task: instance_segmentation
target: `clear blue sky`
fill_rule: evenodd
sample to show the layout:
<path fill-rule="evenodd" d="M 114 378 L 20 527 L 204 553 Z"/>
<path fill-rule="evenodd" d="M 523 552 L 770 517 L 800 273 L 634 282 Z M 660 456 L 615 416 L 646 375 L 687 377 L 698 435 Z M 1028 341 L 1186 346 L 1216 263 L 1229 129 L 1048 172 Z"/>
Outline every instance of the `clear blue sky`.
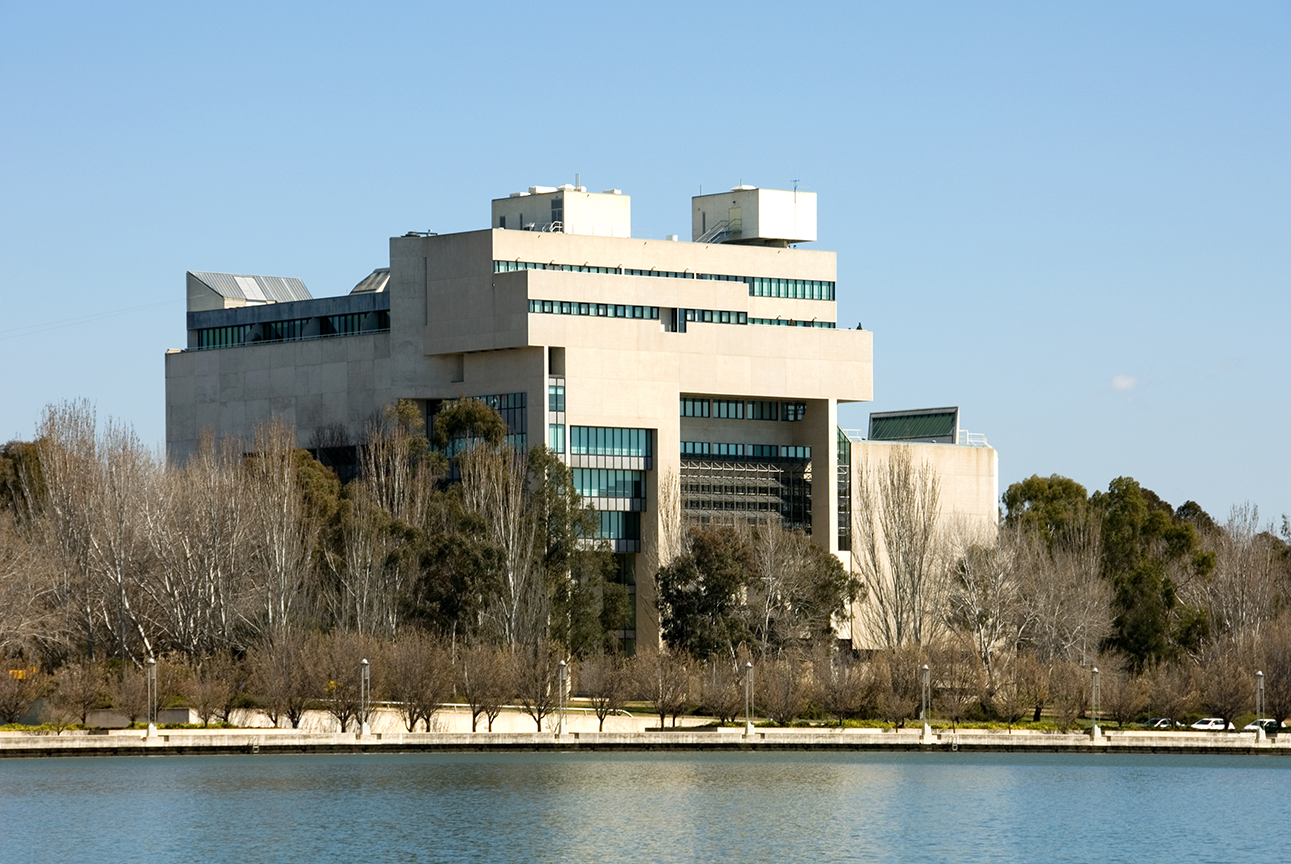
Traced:
<path fill-rule="evenodd" d="M 1253 500 L 1267 519 L 1291 510 L 1287 330 L 1291 317 L 1291 17 L 1287 2 L 642 4 L 8 3 L 0 10 L 0 438 L 30 438 L 45 403 L 83 396 L 159 445 L 164 439 L 163 350 L 184 344 L 184 272 L 188 269 L 300 276 L 317 297 L 341 293 L 388 259 L 387 237 L 414 229 L 447 232 L 484 228 L 490 199 L 535 184 L 583 183 L 630 193 L 636 235 L 688 234 L 688 197 L 741 183 L 818 192 L 821 248 L 838 251 L 840 324 L 875 332 L 875 403 L 843 410 L 844 425 L 864 427 L 868 411 L 959 404 L 964 427 L 985 434 L 1000 453 L 1001 487 L 1032 474 L 1064 473 L 1092 489 L 1129 474 L 1176 505 L 1191 497 L 1221 520 L 1233 504 Z"/>

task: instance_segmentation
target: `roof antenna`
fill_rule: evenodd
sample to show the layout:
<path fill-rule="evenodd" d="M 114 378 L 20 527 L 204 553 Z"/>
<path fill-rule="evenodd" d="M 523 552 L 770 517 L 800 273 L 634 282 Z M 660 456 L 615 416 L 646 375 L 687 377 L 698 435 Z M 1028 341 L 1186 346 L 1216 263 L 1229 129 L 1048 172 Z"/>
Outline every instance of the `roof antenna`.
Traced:
<path fill-rule="evenodd" d="M 576 180 L 575 185 L 576 189 L 580 187 L 581 187 L 580 176 L 580 174 L 576 172 Z"/>

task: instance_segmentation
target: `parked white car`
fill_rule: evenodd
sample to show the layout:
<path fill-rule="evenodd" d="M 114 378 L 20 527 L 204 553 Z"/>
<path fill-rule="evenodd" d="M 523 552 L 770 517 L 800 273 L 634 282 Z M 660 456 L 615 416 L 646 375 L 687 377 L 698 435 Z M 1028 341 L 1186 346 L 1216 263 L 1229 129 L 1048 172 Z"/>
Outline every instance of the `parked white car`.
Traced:
<path fill-rule="evenodd" d="M 1226 724 L 1222 718 L 1204 718 L 1190 725 L 1192 729 L 1202 731 L 1226 731 L 1235 731 L 1235 727 L 1230 723 Z"/>

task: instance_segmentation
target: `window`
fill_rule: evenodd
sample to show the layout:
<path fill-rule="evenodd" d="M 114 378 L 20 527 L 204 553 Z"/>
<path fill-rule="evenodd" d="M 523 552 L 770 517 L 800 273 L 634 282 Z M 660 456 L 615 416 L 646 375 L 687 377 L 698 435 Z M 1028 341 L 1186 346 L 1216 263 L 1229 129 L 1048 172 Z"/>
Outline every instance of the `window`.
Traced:
<path fill-rule="evenodd" d="M 563 454 L 565 451 L 565 426 L 561 424 L 549 424 L 549 431 L 548 446 L 554 453 Z"/>
<path fill-rule="evenodd" d="M 745 448 L 743 444 L 723 443 L 714 443 L 712 446 L 712 455 L 728 457 L 740 457 L 745 455 Z"/>
<path fill-rule="evenodd" d="M 783 402 L 782 420 L 787 421 L 802 421 L 805 417 L 805 403 L 801 402 Z"/>
<path fill-rule="evenodd" d="M 548 389 L 549 403 L 548 411 L 552 412 L 563 412 L 566 410 L 565 405 L 565 385 L 549 385 Z"/>
<path fill-rule="evenodd" d="M 769 420 L 773 421 L 778 419 L 778 403 L 773 401 L 753 401 L 747 403 L 747 418 L 751 420 Z"/>
<path fill-rule="evenodd" d="M 638 512 L 600 512 L 599 517 L 599 525 L 596 539 L 619 540 L 640 540 L 640 517 Z"/>
<path fill-rule="evenodd" d="M 563 197 L 552 198 L 551 205 L 551 223 L 563 223 Z"/>
<path fill-rule="evenodd" d="M 683 441 L 681 444 L 681 453 L 684 455 L 709 455 L 711 448 L 709 442 L 689 442 Z"/>
<path fill-rule="evenodd" d="M 651 435 L 649 429 L 573 426 L 570 432 L 570 451 L 572 455 L 609 456 L 644 458 L 650 457 L 652 452 Z"/>
<path fill-rule="evenodd" d="M 709 400 L 705 399 L 686 398 L 682 397 L 680 407 L 680 416 L 685 417 L 710 417 L 710 411 Z"/>
<path fill-rule="evenodd" d="M 636 470 L 573 468 L 572 473 L 572 480 L 577 493 L 586 498 L 645 498 L 645 472 Z"/>
<path fill-rule="evenodd" d="M 743 419 L 744 415 L 744 402 L 732 400 L 712 400 L 712 416 L 722 419 Z"/>
<path fill-rule="evenodd" d="M 506 229 L 506 219 L 505 215 L 499 216 L 499 229 Z"/>

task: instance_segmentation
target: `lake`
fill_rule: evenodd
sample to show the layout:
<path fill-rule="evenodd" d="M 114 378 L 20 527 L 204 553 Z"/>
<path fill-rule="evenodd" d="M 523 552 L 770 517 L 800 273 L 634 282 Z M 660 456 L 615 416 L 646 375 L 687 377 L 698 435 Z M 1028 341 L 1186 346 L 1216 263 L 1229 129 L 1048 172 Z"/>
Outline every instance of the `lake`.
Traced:
<path fill-rule="evenodd" d="M 1278 758 L 928 753 L 876 754 L 460 754 L 0 759 L 0 862 L 435 862 L 448 861 L 533 862 L 1010 861 L 1027 862 L 1284 860 L 1291 848 L 1290 761 Z"/>

